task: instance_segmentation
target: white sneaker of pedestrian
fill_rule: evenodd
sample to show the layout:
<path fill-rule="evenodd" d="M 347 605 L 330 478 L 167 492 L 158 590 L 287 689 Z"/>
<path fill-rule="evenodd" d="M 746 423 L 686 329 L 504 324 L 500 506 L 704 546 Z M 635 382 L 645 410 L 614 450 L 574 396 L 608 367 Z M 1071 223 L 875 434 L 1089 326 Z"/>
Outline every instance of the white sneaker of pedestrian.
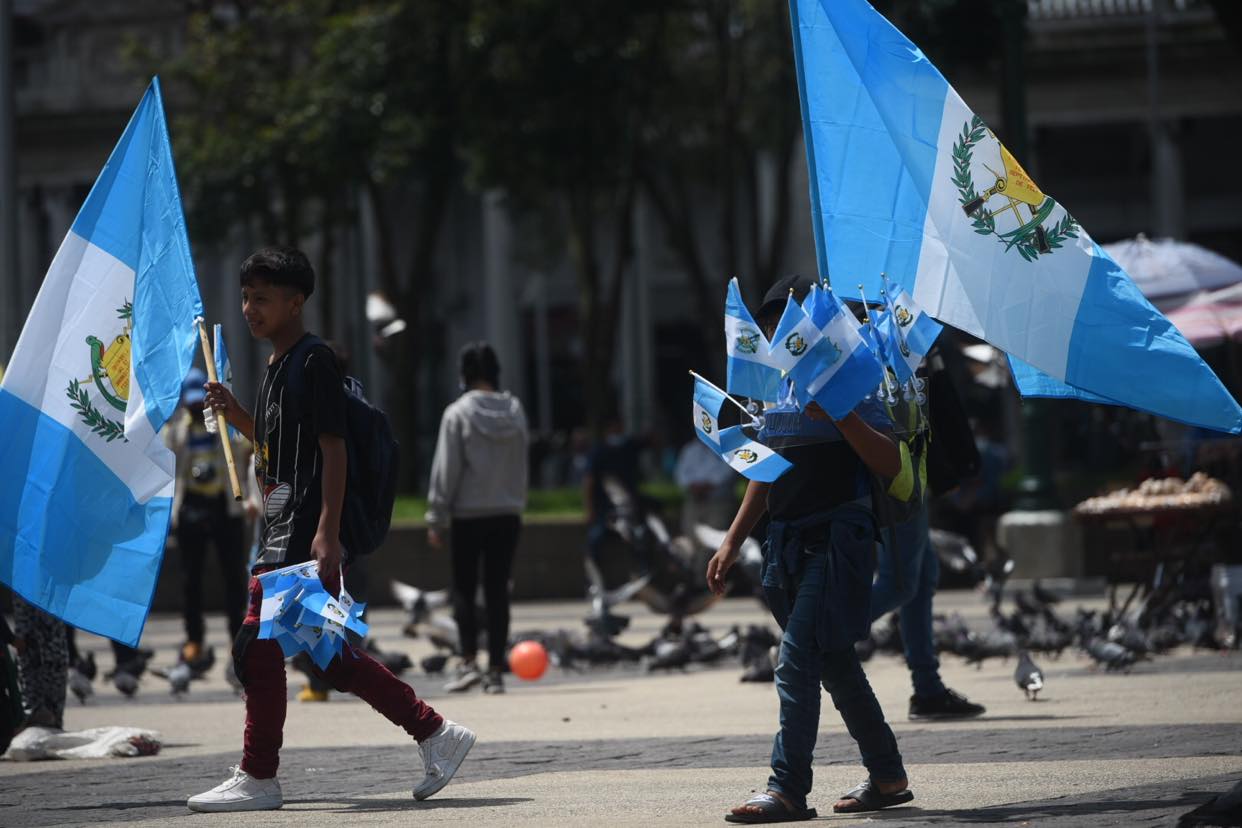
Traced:
<path fill-rule="evenodd" d="M 419 745 L 424 762 L 425 772 L 424 779 L 413 789 L 413 795 L 416 800 L 424 800 L 438 792 L 451 780 L 475 742 L 477 736 L 468 728 L 445 719 L 441 728 L 434 734 Z"/>
<path fill-rule="evenodd" d="M 282 808 L 283 798 L 279 781 L 275 777 L 268 779 L 256 779 L 236 765 L 231 770 L 231 777 L 209 791 L 190 797 L 186 802 L 190 810 L 200 812 L 223 812 L 269 810 Z"/>
<path fill-rule="evenodd" d="M 483 674 L 474 663 L 470 662 L 462 665 L 458 670 L 455 678 L 445 684 L 445 691 L 450 692 L 464 692 L 483 682 Z"/>

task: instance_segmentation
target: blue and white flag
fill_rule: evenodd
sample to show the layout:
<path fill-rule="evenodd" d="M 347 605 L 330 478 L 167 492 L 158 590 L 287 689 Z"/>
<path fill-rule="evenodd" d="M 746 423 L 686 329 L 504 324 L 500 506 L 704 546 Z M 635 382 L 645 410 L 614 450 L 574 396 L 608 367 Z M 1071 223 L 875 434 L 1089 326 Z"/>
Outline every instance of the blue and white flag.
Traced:
<path fill-rule="evenodd" d="M 342 584 L 338 598 L 333 596 L 323 588 L 316 562 L 298 564 L 271 571 L 259 576 L 263 594 L 260 610 L 258 638 L 276 640 L 286 658 L 305 651 L 320 669 L 327 669 L 332 659 L 342 654 L 346 643 L 346 630 L 364 639 L 370 629 L 361 617 L 366 605 L 355 603 Z"/>
<path fill-rule="evenodd" d="M 1242 431 L 1242 409 L 1176 328 L 1148 303 L 1126 274 L 1057 201 L 1043 193 L 979 117 L 971 111 L 922 52 L 863 0 L 791 0 L 794 47 L 809 169 L 811 203 L 820 274 L 841 273 L 863 283 L 869 296 L 879 295 L 881 272 L 890 273 L 933 317 L 987 341 L 1063 383 L 1133 407 L 1187 423 L 1232 432 Z"/>
<path fill-rule="evenodd" d="M 724 430 L 721 434 L 720 452 L 723 459 L 737 472 L 748 479 L 765 483 L 772 483 L 790 469 L 792 465 L 772 449 L 746 436 L 742 426 L 735 426 Z"/>
<path fill-rule="evenodd" d="M 696 376 L 693 403 L 693 422 L 696 434 L 710 449 L 720 452 L 720 436 L 719 415 L 724 402 L 724 393 L 710 383 Z"/>
<path fill-rule="evenodd" d="M 193 320 L 202 313 L 158 82 L 153 80 L 51 264 L 0 385 L 0 545 L 0 579 L 27 601 L 75 626 L 135 647 L 141 635 L 160 569 L 174 488 L 174 456 L 157 434 L 179 404 L 182 382 L 191 367 L 198 339 Z"/>
<path fill-rule="evenodd" d="M 893 363 L 902 382 L 908 380 L 917 370 L 920 363 L 933 346 L 944 327 L 925 312 L 905 290 L 898 287 L 895 295 L 885 293 L 887 312 L 876 323 L 882 334 L 887 332 L 891 345 L 895 346 Z"/>
<path fill-rule="evenodd" d="M 232 391 L 233 378 L 231 365 L 223 335 L 223 329 L 221 323 L 215 323 L 213 327 L 213 351 L 217 380 L 228 389 Z M 241 439 L 240 433 L 231 424 L 228 429 L 230 439 L 235 441 Z M 208 430 L 214 433 L 215 417 L 208 413 L 204 420 L 209 426 Z"/>
<path fill-rule="evenodd" d="M 1115 401 L 1066 384 L 1051 377 L 1010 354 L 1007 359 L 1015 385 L 1023 397 L 1076 399 L 1085 402 L 1100 404 L 1119 405 Z"/>
<path fill-rule="evenodd" d="M 783 373 L 792 374 L 805 357 L 809 357 L 813 349 L 822 339 L 822 333 L 808 314 L 790 292 L 786 305 L 768 348 L 769 363 Z"/>
<path fill-rule="evenodd" d="M 770 402 L 775 400 L 779 389 L 781 377 L 780 370 L 771 366 L 768 359 L 768 341 L 754 320 L 742 299 L 737 279 L 733 278 L 729 283 L 725 311 L 725 328 L 727 363 L 726 389 L 731 393 L 751 399 Z"/>
<path fill-rule="evenodd" d="M 809 314 L 822 335 L 822 341 L 828 345 L 831 358 L 819 358 L 796 370 L 794 376 L 799 400 L 804 406 L 811 401 L 816 402 L 835 420 L 846 416 L 884 380 L 884 373 L 877 356 L 864 340 L 853 314 L 840 303 L 833 291 L 817 289 L 808 294 Z"/>

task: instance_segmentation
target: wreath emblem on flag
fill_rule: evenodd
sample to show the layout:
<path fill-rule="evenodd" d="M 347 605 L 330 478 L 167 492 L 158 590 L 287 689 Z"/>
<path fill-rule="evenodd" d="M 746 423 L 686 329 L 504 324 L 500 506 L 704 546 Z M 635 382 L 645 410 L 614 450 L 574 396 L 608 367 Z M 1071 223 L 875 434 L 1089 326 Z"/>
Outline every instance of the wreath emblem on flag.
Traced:
<path fill-rule="evenodd" d="M 1054 199 L 1043 194 L 1008 150 L 998 142 L 1001 170 L 997 171 L 985 163 L 985 167 L 994 179 L 994 184 L 980 192 L 975 187 L 972 171 L 974 147 L 987 136 L 994 137 L 979 116 L 973 115 L 953 145 L 953 183 L 958 189 L 960 206 L 972 223 L 975 232 L 982 235 L 994 235 L 1007 251 L 1014 249 L 1027 261 L 1033 261 L 1056 250 L 1068 239 L 1077 238 L 1079 226 L 1074 218 L 1067 213 L 1049 226 L 1045 224 L 1058 204 Z M 1009 229 L 997 229 L 997 218 L 1002 218 Z"/>
<path fill-rule="evenodd" d="M 701 419 L 702 429 L 705 433 L 710 435 L 713 431 L 713 425 L 711 416 L 705 411 L 701 415 Z"/>
<path fill-rule="evenodd" d="M 785 342 L 785 347 L 793 357 L 800 357 L 807 349 L 807 343 L 800 333 L 795 332 L 788 337 Z"/>
<path fill-rule="evenodd" d="M 123 422 L 108 417 L 97 408 L 85 386 L 92 383 L 105 403 L 117 411 L 125 413 L 130 389 L 132 310 L 132 302 L 126 300 L 120 308 L 116 309 L 117 317 L 123 324 L 121 332 L 107 345 L 94 335 L 87 336 L 85 340 L 90 349 L 89 354 L 91 375 L 83 380 L 72 379 L 66 390 L 71 406 L 91 431 L 108 441 L 126 440 Z"/>
<path fill-rule="evenodd" d="M 753 354 L 757 353 L 760 336 L 758 332 L 750 329 L 743 329 L 736 338 L 736 347 L 738 352 L 746 354 Z"/>
<path fill-rule="evenodd" d="M 735 458 L 747 464 L 754 464 L 758 459 L 758 454 L 754 451 L 750 449 L 740 449 L 733 454 Z"/>

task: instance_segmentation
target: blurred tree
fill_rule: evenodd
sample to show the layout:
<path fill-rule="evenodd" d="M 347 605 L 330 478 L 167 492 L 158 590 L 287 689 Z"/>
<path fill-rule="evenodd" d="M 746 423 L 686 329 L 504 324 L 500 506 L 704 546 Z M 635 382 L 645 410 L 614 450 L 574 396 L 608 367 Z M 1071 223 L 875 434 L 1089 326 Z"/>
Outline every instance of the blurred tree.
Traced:
<path fill-rule="evenodd" d="M 434 262 L 449 198 L 462 173 L 455 149 L 473 58 L 466 59 L 465 25 L 472 11 L 470 0 L 444 3 L 428 0 L 341 2 L 337 0 L 192 0 L 183 50 L 165 62 L 149 54 L 138 56 L 150 67 L 159 68 L 184 95 L 172 129 L 196 240 L 221 240 L 239 226 L 253 226 L 264 241 L 299 245 L 314 236 L 321 244 L 318 262 L 326 332 L 333 329 L 334 250 L 341 230 L 359 219 L 354 210 L 360 194 L 369 203 L 379 281 L 390 300 L 414 330 L 426 330 L 432 315 L 429 300 L 436 278 Z M 406 340 L 392 350 L 393 398 L 387 403 L 401 443 L 413 448 L 418 432 L 417 390 L 422 345 Z M 414 485 L 415 463 L 402 467 L 405 488 Z"/>
<path fill-rule="evenodd" d="M 790 15 L 787 0 L 684 0 L 678 5 L 662 57 L 671 76 L 655 90 L 651 118 L 645 129 L 640 171 L 644 191 L 660 219 L 666 240 L 678 259 L 695 297 L 696 321 L 708 346 L 705 364 L 718 364 L 723 351 L 721 312 L 725 286 L 732 276 L 752 277 L 762 292 L 779 276 L 788 240 L 791 176 L 797 161 L 801 124 L 789 27 Z"/>
<path fill-rule="evenodd" d="M 611 381 L 623 280 L 633 258 L 633 222 L 644 124 L 649 120 L 656 87 L 669 83 L 662 45 L 668 29 L 668 4 L 654 0 L 565 3 L 554 0 L 505 0 L 476 4 L 468 38 L 483 73 L 470 106 L 468 138 L 464 149 L 472 185 L 504 191 L 517 211 L 538 214 L 545 232 L 566 234 L 566 250 L 579 287 L 579 323 L 583 344 L 582 377 L 587 423 L 597 428 L 614 404 Z"/>

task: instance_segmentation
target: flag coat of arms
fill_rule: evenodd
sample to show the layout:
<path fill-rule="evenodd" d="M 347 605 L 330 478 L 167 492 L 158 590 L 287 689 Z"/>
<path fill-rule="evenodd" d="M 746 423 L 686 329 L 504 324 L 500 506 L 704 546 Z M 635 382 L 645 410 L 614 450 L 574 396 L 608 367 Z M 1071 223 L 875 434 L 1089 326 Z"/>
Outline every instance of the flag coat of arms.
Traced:
<path fill-rule="evenodd" d="M 1176 328 L 1148 303 L 1126 273 L 1095 243 L 1066 207 L 1042 191 L 979 116 L 972 112 L 923 53 L 864 0 L 791 0 L 793 38 L 809 170 L 812 213 L 820 274 L 845 274 L 850 285 L 861 282 L 870 297 L 878 294 L 885 271 L 936 319 L 984 339 L 1053 380 L 1041 386 L 1063 396 L 1078 390 L 1190 424 L 1234 432 L 1242 430 L 1242 409 Z"/>
<path fill-rule="evenodd" d="M 791 464 L 773 450 L 746 435 L 743 426 L 734 426 L 723 429 L 719 427 L 719 417 L 726 396 L 723 391 L 696 375 L 692 407 L 692 415 L 697 436 L 732 468 L 746 478 L 760 482 L 773 482 L 791 468 Z"/>
<path fill-rule="evenodd" d="M 192 363 L 196 341 L 193 320 L 202 314 L 158 82 L 153 80 L 55 256 L 24 327 L 0 387 L 0 469 L 0 580 L 29 602 L 77 627 L 135 646 L 140 638 L 159 571 L 169 522 L 175 460 L 157 434 L 179 404 L 181 384 Z"/>

